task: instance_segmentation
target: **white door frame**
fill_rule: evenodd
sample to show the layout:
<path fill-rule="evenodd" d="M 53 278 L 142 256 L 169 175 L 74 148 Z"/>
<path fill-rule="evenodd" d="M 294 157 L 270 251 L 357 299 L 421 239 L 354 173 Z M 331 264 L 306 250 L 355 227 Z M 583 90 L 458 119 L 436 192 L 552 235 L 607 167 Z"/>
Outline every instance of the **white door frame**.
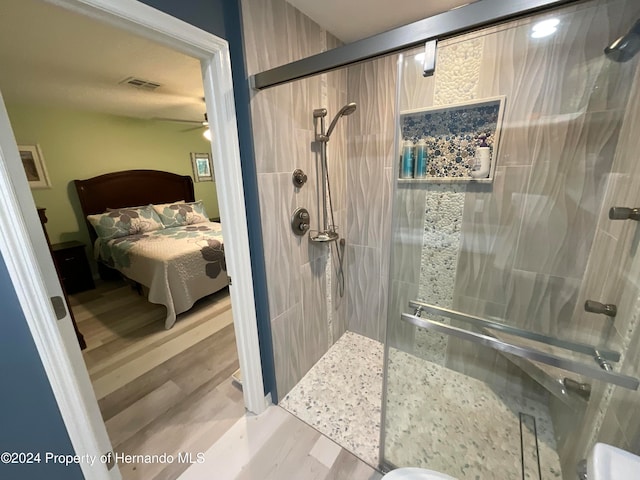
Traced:
<path fill-rule="evenodd" d="M 250 255 L 228 42 L 187 23 L 134 0 L 44 0 L 144 37 L 201 60 L 207 112 L 213 136 L 212 147 L 221 217 L 224 222 L 225 247 L 227 270 L 233 281 L 230 290 L 240 367 L 242 371 L 245 407 L 256 415 L 265 410 L 271 400 L 264 395 L 250 259 Z M 0 248 L 72 443 L 77 454 L 103 454 L 111 447 L 81 354 L 69 316 L 57 321 L 49 297 L 63 295 L 39 220 L 4 104 L 0 95 L 0 238 Z M 117 468 L 108 471 L 104 464 L 91 467 L 84 462 L 81 467 L 86 478 L 121 478 Z"/>

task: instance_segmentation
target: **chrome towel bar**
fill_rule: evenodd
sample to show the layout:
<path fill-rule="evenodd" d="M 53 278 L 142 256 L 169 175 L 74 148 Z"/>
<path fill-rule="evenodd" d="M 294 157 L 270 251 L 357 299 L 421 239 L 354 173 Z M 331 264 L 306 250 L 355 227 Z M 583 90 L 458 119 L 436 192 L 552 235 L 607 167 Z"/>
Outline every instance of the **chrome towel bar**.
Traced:
<path fill-rule="evenodd" d="M 470 341 L 493 349 L 498 351 L 545 364 L 571 372 L 633 390 L 637 390 L 640 385 L 640 381 L 636 378 L 605 370 L 570 359 L 538 350 L 528 347 L 524 347 L 505 342 L 493 337 L 469 331 L 439 322 L 421 318 L 414 315 L 403 313 L 400 318 L 404 321 L 418 327 Z"/>
<path fill-rule="evenodd" d="M 608 350 L 577 342 L 568 341 L 494 321 L 489 320 L 457 311 L 413 300 L 408 303 L 411 308 L 420 309 L 421 312 L 443 316 L 452 319 L 472 324 L 479 327 L 483 327 L 529 339 L 549 345 L 584 354 L 594 357 L 598 356 L 609 361 L 616 362 L 620 361 L 620 353 L 615 351 Z"/>

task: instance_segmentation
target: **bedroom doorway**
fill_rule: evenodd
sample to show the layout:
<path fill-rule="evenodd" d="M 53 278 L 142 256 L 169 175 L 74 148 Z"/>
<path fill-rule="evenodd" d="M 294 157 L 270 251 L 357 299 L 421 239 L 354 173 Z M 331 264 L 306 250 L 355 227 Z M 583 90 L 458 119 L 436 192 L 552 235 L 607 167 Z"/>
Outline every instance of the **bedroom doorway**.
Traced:
<path fill-rule="evenodd" d="M 264 397 L 258 342 L 243 191 L 234 107 L 229 98 L 232 92 L 228 47 L 225 41 L 174 18 L 134 1 L 123 0 L 117 3 L 100 0 L 57 0 L 50 2 L 131 31 L 201 60 L 206 103 L 214 138 L 225 138 L 226 142 L 214 142 L 212 146 L 214 167 L 218 183 L 221 217 L 229 220 L 225 223 L 226 257 L 228 271 L 233 272 L 233 284 L 230 289 L 239 358 L 243 374 L 245 404 L 248 410 L 259 414 L 269 401 Z M 57 309 L 62 293 L 30 191 L 5 107 L 0 96 L 0 219 L 6 225 L 16 225 L 14 230 L 3 229 L 0 235 L 0 247 L 50 381 L 73 445 L 78 454 L 102 455 L 111 449 L 68 314 L 64 309 Z M 117 469 L 83 467 L 86 478 L 118 478 Z"/>

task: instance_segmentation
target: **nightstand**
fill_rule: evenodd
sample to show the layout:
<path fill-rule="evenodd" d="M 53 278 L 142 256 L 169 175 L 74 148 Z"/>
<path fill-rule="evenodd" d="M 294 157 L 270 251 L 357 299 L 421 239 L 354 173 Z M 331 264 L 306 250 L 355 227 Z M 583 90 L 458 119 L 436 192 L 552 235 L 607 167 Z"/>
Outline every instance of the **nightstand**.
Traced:
<path fill-rule="evenodd" d="M 81 332 L 79 331 L 73 312 L 69 306 L 68 296 L 64 286 L 61 281 L 63 293 L 68 312 L 72 322 L 80 347 L 83 351 L 87 347 L 86 342 Z M 51 250 L 51 246 L 49 237 L 47 232 L 46 225 L 48 221 L 45 208 L 37 208 L 40 219 L 49 249 Z M 59 279 L 61 277 L 60 272 L 54 255 L 51 251 L 54 262 Z"/>
<path fill-rule="evenodd" d="M 51 245 L 51 249 L 61 280 L 68 295 L 96 288 L 89 264 L 86 255 L 84 243 L 77 241 L 71 241 Z"/>

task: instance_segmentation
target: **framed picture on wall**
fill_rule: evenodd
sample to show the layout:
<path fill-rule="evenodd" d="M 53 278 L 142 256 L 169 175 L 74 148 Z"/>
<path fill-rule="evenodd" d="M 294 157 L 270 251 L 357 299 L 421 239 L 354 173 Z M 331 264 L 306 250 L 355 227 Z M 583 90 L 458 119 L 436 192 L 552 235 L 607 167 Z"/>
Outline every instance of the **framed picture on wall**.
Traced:
<path fill-rule="evenodd" d="M 195 182 L 215 181 L 214 176 L 211 157 L 209 153 L 197 153 L 191 152 L 191 159 Z"/>
<path fill-rule="evenodd" d="M 38 145 L 19 145 L 18 147 L 23 165 L 30 187 L 35 189 L 40 188 L 51 188 L 51 183 L 46 168 L 41 150 Z"/>

